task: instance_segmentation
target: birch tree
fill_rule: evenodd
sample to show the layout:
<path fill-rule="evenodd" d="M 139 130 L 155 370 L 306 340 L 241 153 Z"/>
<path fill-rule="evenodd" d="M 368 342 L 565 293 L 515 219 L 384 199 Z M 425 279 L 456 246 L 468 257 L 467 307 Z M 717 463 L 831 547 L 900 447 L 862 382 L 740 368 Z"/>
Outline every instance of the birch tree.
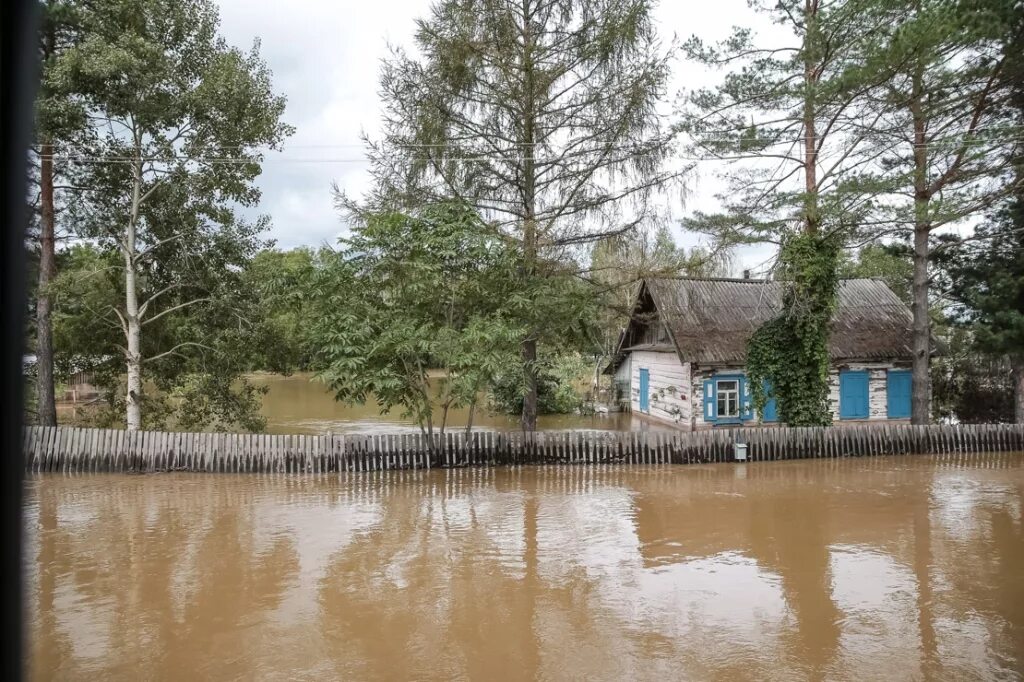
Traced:
<path fill-rule="evenodd" d="M 124 302 L 106 312 L 116 319 L 124 338 L 126 425 L 137 430 L 142 424 L 144 368 L 149 363 L 203 346 L 191 339 L 166 347 L 145 343 L 146 331 L 156 320 L 214 303 L 211 295 L 196 290 L 194 278 L 212 243 L 223 246 L 242 230 L 235 207 L 255 205 L 260 195 L 252 183 L 260 171 L 263 149 L 276 147 L 291 130 L 281 120 L 285 101 L 271 90 L 270 73 L 258 54 L 258 43 L 248 53 L 228 46 L 217 33 L 218 16 L 210 0 L 104 0 L 89 4 L 83 19 L 87 36 L 71 55 L 69 71 L 86 93 L 90 120 L 98 140 L 66 154 L 84 169 L 75 182 L 82 190 L 76 200 L 83 236 L 120 252 L 124 287 Z"/>
<path fill-rule="evenodd" d="M 667 170 L 663 163 L 670 153 L 671 132 L 656 111 L 669 73 L 667 52 L 657 43 L 650 0 L 439 0 L 425 19 L 417 20 L 416 57 L 397 48 L 382 66 L 381 91 L 384 102 L 384 137 L 369 148 L 377 187 L 365 201 L 371 207 L 412 207 L 450 196 L 466 202 L 519 247 L 523 257 L 522 278 L 552 276 L 548 266 L 568 258 L 579 246 L 610 235 L 625 233 L 652 218 L 652 194 L 684 176 L 684 169 Z M 538 305 L 526 323 L 521 349 L 524 372 L 522 429 L 534 431 L 537 412 L 537 353 L 548 323 Z M 357 213 L 361 207 L 342 195 L 342 205 Z"/>

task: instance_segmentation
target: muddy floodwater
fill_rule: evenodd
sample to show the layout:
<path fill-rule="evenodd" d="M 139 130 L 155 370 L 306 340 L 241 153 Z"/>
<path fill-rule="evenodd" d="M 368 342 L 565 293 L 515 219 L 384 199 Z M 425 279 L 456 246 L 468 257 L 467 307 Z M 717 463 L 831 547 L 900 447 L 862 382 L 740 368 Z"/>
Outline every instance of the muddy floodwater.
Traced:
<path fill-rule="evenodd" d="M 675 467 L 566 467 L 377 473 L 323 478 L 249 475 L 43 476 L 27 481 L 26 510 L 30 676 L 36 680 L 820 680 L 1021 679 L 1024 659 L 1024 455 L 984 455 L 967 463 L 916 456 Z"/>
<path fill-rule="evenodd" d="M 284 434 L 363 433 L 419 433 L 419 428 L 412 419 L 402 417 L 400 407 L 383 416 L 375 402 L 353 405 L 338 402 L 323 384 L 307 373 L 299 373 L 289 376 L 262 374 L 252 376 L 251 380 L 255 385 L 268 387 L 268 392 L 263 398 L 261 413 L 267 420 L 267 432 Z M 538 428 L 542 430 L 672 430 L 671 426 L 662 425 L 624 413 L 614 413 L 606 415 L 578 415 L 568 414 L 538 415 Z M 485 409 L 478 409 L 473 416 L 473 427 L 477 429 L 498 430 L 517 430 L 521 427 L 516 416 L 498 413 L 490 413 Z M 465 427 L 469 418 L 469 408 L 455 408 L 450 411 L 448 423 L 451 429 L 459 430 Z"/>

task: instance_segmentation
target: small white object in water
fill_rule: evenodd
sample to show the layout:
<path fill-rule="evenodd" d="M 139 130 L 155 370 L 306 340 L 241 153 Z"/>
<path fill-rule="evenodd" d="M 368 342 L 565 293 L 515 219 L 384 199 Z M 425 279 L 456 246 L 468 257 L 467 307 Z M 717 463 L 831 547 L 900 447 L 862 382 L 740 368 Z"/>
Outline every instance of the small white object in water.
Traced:
<path fill-rule="evenodd" d="M 595 413 L 601 415 L 607 415 L 609 412 L 608 406 L 601 405 L 596 407 L 595 408 Z"/>

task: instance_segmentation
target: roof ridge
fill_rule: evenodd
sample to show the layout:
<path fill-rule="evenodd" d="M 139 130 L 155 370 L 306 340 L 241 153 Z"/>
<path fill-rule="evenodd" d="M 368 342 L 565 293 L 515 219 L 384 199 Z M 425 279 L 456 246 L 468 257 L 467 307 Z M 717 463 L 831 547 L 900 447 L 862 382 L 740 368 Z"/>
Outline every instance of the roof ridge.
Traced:
<path fill-rule="evenodd" d="M 678 281 L 676 280 L 699 281 L 719 281 L 730 282 L 753 283 L 760 283 L 777 282 L 778 280 L 722 277 L 704 277 L 681 275 L 676 276 L 655 276 L 643 278 L 650 281 L 657 280 Z"/>
<path fill-rule="evenodd" d="M 678 275 L 676 276 L 653 276 L 641 278 L 645 281 L 712 281 L 746 283 L 782 283 L 788 280 L 778 280 L 761 278 L 759 279 L 754 278 L 714 277 L 704 277 L 684 275 Z M 885 278 L 876 276 L 877 277 L 839 277 L 839 281 L 874 281 L 886 283 Z"/>

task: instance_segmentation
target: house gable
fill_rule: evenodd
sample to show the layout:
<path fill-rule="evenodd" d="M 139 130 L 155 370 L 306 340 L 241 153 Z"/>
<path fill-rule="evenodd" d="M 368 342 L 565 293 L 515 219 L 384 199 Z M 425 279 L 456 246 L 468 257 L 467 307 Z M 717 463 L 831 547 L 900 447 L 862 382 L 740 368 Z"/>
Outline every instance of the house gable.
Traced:
<path fill-rule="evenodd" d="M 630 321 L 620 341 L 619 352 L 626 352 L 637 349 L 656 350 L 667 350 L 674 349 L 669 331 L 661 317 L 654 298 L 645 283 L 639 291 L 630 316 Z"/>

